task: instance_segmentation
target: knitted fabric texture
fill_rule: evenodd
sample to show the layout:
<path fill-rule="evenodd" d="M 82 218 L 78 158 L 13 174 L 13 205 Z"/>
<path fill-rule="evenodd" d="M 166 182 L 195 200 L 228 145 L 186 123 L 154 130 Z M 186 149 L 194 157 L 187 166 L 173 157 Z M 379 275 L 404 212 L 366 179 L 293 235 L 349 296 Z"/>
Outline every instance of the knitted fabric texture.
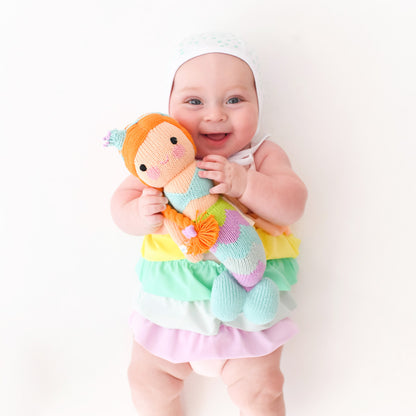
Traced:
<path fill-rule="evenodd" d="M 207 210 L 207 215 L 213 215 L 218 221 L 220 228 L 218 239 L 210 251 L 221 261 L 243 288 L 249 290 L 261 280 L 266 267 L 266 258 L 263 246 L 260 238 L 254 228 L 245 219 L 240 212 L 221 198 L 220 197 L 219 201 Z"/>
<path fill-rule="evenodd" d="M 181 193 L 169 192 L 165 191 L 165 195 L 169 200 L 170 203 L 179 211 L 183 212 L 189 203 L 189 202 L 203 197 L 209 194 L 209 189 L 213 186 L 213 182 L 209 179 L 204 178 L 200 178 L 198 173 L 201 169 L 196 168 L 193 175 L 190 184 L 188 181 L 189 187 L 185 193 Z M 183 179 L 185 182 L 186 178 Z M 180 181 L 182 179 L 177 179 Z"/>
<path fill-rule="evenodd" d="M 165 121 L 177 127 L 187 136 L 195 149 L 195 146 L 189 133 L 175 120 L 167 116 L 160 114 L 153 113 L 145 115 L 135 122 L 125 128 L 125 138 L 121 150 L 126 166 L 132 174 L 142 180 L 136 169 L 141 167 L 136 165 L 135 156 L 136 156 L 138 149 L 143 143 L 151 129 L 157 128 L 162 135 L 163 133 L 163 126 L 160 125 Z M 148 151 L 155 151 L 160 155 L 157 143 L 151 143 L 147 145 L 148 147 Z M 114 134 L 119 136 L 119 131 L 113 130 Z"/>
<path fill-rule="evenodd" d="M 143 117 L 127 128 L 124 143 L 121 151 L 127 168 L 147 185 L 163 189 L 173 208 L 169 207 L 163 213 L 168 220 L 165 224 L 174 240 L 190 256 L 195 256 L 209 249 L 227 269 L 215 280 L 211 296 L 213 313 L 224 322 L 234 320 L 242 311 L 253 322 L 262 324 L 272 320 L 276 316 L 279 299 L 277 286 L 273 281 L 262 279 L 266 266 L 266 255 L 259 235 L 236 208 L 219 197 L 208 193 L 214 182 L 199 177 L 195 161 L 195 147 L 189 134 L 174 119 L 156 114 Z"/>

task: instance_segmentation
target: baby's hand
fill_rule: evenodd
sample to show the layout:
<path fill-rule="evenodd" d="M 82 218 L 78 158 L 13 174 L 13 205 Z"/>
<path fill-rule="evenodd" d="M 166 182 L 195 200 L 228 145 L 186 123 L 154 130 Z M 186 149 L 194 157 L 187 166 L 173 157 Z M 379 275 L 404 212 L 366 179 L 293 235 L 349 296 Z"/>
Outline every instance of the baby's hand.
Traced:
<path fill-rule="evenodd" d="M 208 155 L 198 162 L 197 163 L 198 168 L 205 170 L 199 172 L 199 177 L 213 180 L 217 184 L 210 191 L 211 194 L 223 194 L 231 197 L 240 198 L 243 194 L 247 185 L 247 171 L 243 166 L 230 162 L 222 156 L 216 155 Z"/>
<path fill-rule="evenodd" d="M 144 188 L 141 196 L 140 196 L 138 204 L 139 208 L 139 213 L 141 220 L 145 222 L 150 226 L 151 230 L 155 231 L 163 225 L 164 219 L 163 215 L 161 213 L 166 207 L 168 201 L 161 191 L 153 188 Z"/>

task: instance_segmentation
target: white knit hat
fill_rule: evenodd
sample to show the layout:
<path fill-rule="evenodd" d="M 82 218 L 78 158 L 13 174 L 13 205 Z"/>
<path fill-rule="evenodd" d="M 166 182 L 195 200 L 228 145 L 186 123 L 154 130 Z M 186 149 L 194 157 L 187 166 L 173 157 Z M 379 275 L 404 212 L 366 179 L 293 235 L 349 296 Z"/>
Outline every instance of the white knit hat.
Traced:
<path fill-rule="evenodd" d="M 229 33 L 202 33 L 204 34 L 193 35 L 184 39 L 179 45 L 178 51 L 172 60 L 170 67 L 170 85 L 172 85 L 176 72 L 180 66 L 189 60 L 198 56 L 210 53 L 222 53 L 234 56 L 241 59 L 247 63 L 252 71 L 254 77 L 259 103 L 259 110 L 262 102 L 262 97 L 261 82 L 257 63 L 253 53 L 245 42 L 234 35 Z"/>

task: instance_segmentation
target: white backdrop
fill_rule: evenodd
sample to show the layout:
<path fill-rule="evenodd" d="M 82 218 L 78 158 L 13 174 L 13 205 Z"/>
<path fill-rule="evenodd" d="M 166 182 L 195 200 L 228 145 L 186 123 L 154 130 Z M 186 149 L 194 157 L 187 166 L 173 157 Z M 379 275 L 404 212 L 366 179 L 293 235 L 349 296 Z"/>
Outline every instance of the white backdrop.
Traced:
<path fill-rule="evenodd" d="M 127 174 L 116 152 L 102 149 L 100 140 L 110 128 L 122 127 L 143 112 L 164 111 L 166 104 L 161 79 L 168 52 L 186 34 L 212 30 L 231 31 L 243 37 L 257 50 L 266 87 L 265 116 L 274 139 L 283 146 L 311 192 L 305 215 L 293 230 L 302 239 L 299 282 L 294 291 L 299 306 L 294 316 L 301 333 L 286 346 L 282 364 L 286 377 L 285 394 L 289 416 L 412 415 L 416 412 L 414 400 L 416 335 L 414 245 L 415 223 L 415 104 L 416 100 L 415 9 L 413 0 L 357 1 L 323 0 L 259 1 L 230 0 L 190 1 L 80 0 L 69 2 L 17 0 L 0 5 L 0 85 L 1 275 L 0 414 L 38 416 L 133 415 L 126 375 L 132 337 L 127 322 L 138 284 L 134 271 L 141 239 L 125 235 L 113 225 L 109 211 L 110 194 Z M 193 376 L 186 386 L 184 400 L 189 416 L 238 415 L 219 380 Z"/>

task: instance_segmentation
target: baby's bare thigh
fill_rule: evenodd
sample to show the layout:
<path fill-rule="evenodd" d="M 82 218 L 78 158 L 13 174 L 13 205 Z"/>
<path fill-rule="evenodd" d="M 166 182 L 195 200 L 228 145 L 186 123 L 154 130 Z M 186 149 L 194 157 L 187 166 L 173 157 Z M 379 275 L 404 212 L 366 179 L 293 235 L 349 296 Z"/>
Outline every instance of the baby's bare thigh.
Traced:
<path fill-rule="evenodd" d="M 183 414 L 181 407 L 180 396 L 184 383 L 184 379 L 190 374 L 192 370 L 189 364 L 175 364 L 155 356 L 150 353 L 134 341 L 133 345 L 131 361 L 128 374 L 133 402 L 139 414 L 146 416 L 182 416 Z"/>
<path fill-rule="evenodd" d="M 179 382 L 183 380 L 193 371 L 189 363 L 184 363 L 176 364 L 156 356 L 152 354 L 136 342 L 133 342 L 132 354 L 129 369 L 129 376 L 130 380 L 141 380 L 153 385 L 157 384 L 162 385 L 165 383 L 172 383 L 172 378 L 178 379 Z"/>

